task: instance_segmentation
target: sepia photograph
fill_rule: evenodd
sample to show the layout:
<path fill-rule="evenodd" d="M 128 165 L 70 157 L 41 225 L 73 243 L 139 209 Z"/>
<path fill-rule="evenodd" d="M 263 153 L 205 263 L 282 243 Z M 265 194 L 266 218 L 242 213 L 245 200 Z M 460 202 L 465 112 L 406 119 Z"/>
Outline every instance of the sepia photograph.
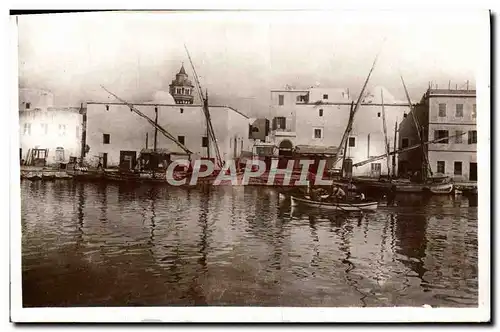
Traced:
<path fill-rule="evenodd" d="M 486 322 L 490 320 L 490 97 L 490 14 L 489 10 L 445 11 L 425 9 L 402 11 L 376 10 L 233 11 L 157 10 L 38 13 L 18 11 L 10 16 L 12 78 L 10 112 L 11 161 L 10 165 L 11 321 L 16 322 L 258 322 Z"/>

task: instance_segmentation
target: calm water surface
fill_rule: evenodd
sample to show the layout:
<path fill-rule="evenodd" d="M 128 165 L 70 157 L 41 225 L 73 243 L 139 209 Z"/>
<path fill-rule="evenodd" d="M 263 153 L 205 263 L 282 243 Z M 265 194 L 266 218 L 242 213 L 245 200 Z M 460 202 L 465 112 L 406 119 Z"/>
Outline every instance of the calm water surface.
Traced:
<path fill-rule="evenodd" d="M 240 187 L 221 187 L 202 190 L 154 186 L 126 187 L 116 185 L 64 182 L 39 182 L 23 181 L 21 185 L 22 203 L 22 242 L 23 306 L 251 305 L 270 306 L 412 306 L 472 307 L 478 304 L 477 236 L 477 204 L 465 198 L 405 196 L 397 197 L 394 207 L 381 206 L 378 211 L 361 215 L 348 215 L 336 212 L 321 213 L 291 208 L 288 202 L 279 202 L 277 192 L 270 188 Z"/>

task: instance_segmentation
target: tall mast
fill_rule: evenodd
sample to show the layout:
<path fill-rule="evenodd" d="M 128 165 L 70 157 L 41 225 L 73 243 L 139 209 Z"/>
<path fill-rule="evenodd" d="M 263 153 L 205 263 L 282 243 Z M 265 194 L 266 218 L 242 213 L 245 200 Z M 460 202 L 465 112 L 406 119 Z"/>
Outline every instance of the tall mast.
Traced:
<path fill-rule="evenodd" d="M 153 149 L 155 153 L 157 150 L 157 136 L 158 128 L 157 130 L 158 122 L 158 108 L 159 107 L 155 106 L 155 123 L 154 140 L 154 144 Z"/>
<path fill-rule="evenodd" d="M 388 139 L 386 122 L 385 111 L 383 94 L 383 90 L 381 88 L 381 97 L 382 109 L 383 129 L 385 141 L 387 156 L 387 166 L 388 176 L 390 179 L 390 158 L 389 153 L 390 155 L 390 149 Z"/>
<path fill-rule="evenodd" d="M 352 124 L 354 119 L 354 116 L 359 108 L 363 96 L 370 77 L 375 67 L 379 54 L 380 53 L 378 53 L 375 58 L 372 65 L 370 70 L 359 95 L 355 106 L 349 119 L 349 121 L 346 129 L 339 145 L 339 147 L 345 146 L 344 145 L 352 128 Z M 335 157 L 334 162 L 338 162 L 338 153 L 341 151 L 338 151 Z M 345 150 L 344 153 L 345 155 Z"/>
<path fill-rule="evenodd" d="M 343 155 L 341 169 L 341 175 L 343 178 L 344 165 L 347 153 L 347 148 L 348 140 L 345 140 L 345 143 L 343 149 L 344 152 Z M 350 110 L 349 123 L 352 121 L 354 104 L 354 101 L 352 101 Z M 348 133 L 349 136 L 350 132 L 350 130 Z"/>
<path fill-rule="evenodd" d="M 210 144 L 210 140 L 213 141 L 217 164 L 222 167 L 222 163 L 223 164 L 214 130 L 211 122 L 210 113 L 208 105 L 208 96 L 204 98 L 200 82 L 193 63 L 186 45 L 184 45 L 192 68 L 197 88 L 200 98 L 203 103 L 203 110 L 206 120 L 207 130 L 208 138 L 207 136 L 208 141 L 207 148 Z M 209 153 L 209 150 L 206 151 Z"/>
<path fill-rule="evenodd" d="M 432 176 L 433 174 L 431 169 L 429 163 L 427 155 L 425 151 L 423 136 L 421 132 L 421 128 L 419 123 L 415 115 L 415 110 L 412 105 L 412 104 L 403 78 L 401 74 L 401 79 L 409 105 L 410 109 L 410 113 L 412 114 L 412 118 L 414 123 L 421 146 L 421 151 L 424 161 L 425 172 L 423 172 L 424 179 L 428 178 L 427 177 L 427 171 Z"/>
<path fill-rule="evenodd" d="M 208 121 L 207 120 L 206 126 L 207 144 L 207 158 L 210 159 L 210 129 Z M 208 109 L 208 90 L 206 90 L 205 97 L 204 101 L 203 99 L 204 107 L 206 109 Z"/>
<path fill-rule="evenodd" d="M 392 177 L 395 178 L 396 176 L 396 158 L 397 140 L 397 121 L 395 122 L 394 139 L 394 154 L 392 158 Z"/>

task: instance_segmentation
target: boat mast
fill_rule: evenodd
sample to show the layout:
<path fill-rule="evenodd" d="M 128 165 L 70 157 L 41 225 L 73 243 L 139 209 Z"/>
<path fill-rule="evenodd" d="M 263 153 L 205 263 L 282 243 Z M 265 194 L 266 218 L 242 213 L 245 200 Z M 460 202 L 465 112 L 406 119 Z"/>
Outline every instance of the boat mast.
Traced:
<path fill-rule="evenodd" d="M 343 149 L 344 152 L 342 158 L 341 172 L 341 176 L 343 177 L 344 167 L 345 160 L 347 155 L 347 151 L 348 145 L 347 147 L 348 141 L 349 140 L 345 140 L 344 146 Z M 348 123 L 351 123 L 352 121 L 353 115 L 354 101 L 351 102 L 350 114 Z M 347 135 L 351 134 L 350 133 L 350 131 L 349 131 Z M 348 127 L 349 129 L 349 126 Z"/>
<path fill-rule="evenodd" d="M 154 144 L 153 149 L 155 153 L 157 150 L 157 136 L 158 128 L 157 130 L 158 120 L 158 108 L 159 107 L 155 106 L 155 123 L 154 140 Z"/>
<path fill-rule="evenodd" d="M 396 176 L 396 158 L 397 140 L 397 121 L 395 122 L 394 139 L 394 153 L 392 159 L 392 177 L 395 178 Z"/>
<path fill-rule="evenodd" d="M 209 136 L 210 138 L 210 133 L 208 121 L 207 120 L 206 126 L 207 144 L 207 158 L 210 159 L 210 141 Z M 206 90 L 205 97 L 203 101 L 204 106 L 204 109 L 208 109 L 208 90 Z"/>
<path fill-rule="evenodd" d="M 380 53 L 378 53 L 375 58 L 371 68 L 365 81 L 361 91 L 359 95 L 354 109 L 352 112 L 352 116 L 350 116 L 349 121 L 343 136 L 339 145 L 339 147 L 340 147 L 344 146 L 345 142 L 348 138 L 349 133 L 352 129 L 352 125 L 354 118 L 354 116 L 358 110 L 367 85 L 369 81 L 369 79 L 375 67 L 379 54 Z M 334 160 L 335 164 L 338 160 L 338 155 L 340 151 L 340 148 L 336 155 Z M 345 155 L 345 150 L 344 153 Z"/>
<path fill-rule="evenodd" d="M 192 68 L 199 96 L 203 103 L 203 110 L 206 120 L 208 138 L 207 136 L 208 143 L 207 146 L 211 145 L 210 144 L 210 140 L 213 141 L 216 158 L 216 162 L 221 168 L 223 164 L 222 160 L 215 135 L 211 120 L 210 113 L 208 105 L 208 96 L 204 97 L 201 85 L 193 63 L 186 45 L 184 45 Z M 207 150 L 208 154 L 209 152 L 208 148 Z"/>
<path fill-rule="evenodd" d="M 387 156 L 387 165 L 388 177 L 391 178 L 390 173 L 390 150 L 387 133 L 386 119 L 385 115 L 385 111 L 383 94 L 383 90 L 381 88 L 381 97 L 382 109 L 383 129 L 385 141 Z"/>
<path fill-rule="evenodd" d="M 427 155 L 425 152 L 423 137 L 420 125 L 415 115 L 415 109 L 412 105 L 410 97 L 408 92 L 402 75 L 400 76 L 402 81 L 402 82 L 408 102 L 410 108 L 410 112 L 417 132 L 421 147 L 421 152 L 423 157 L 424 163 L 423 168 L 425 168 L 425 170 L 422 174 L 424 181 L 427 177 L 428 173 L 429 173 L 431 177 L 433 174 L 428 161 Z"/>

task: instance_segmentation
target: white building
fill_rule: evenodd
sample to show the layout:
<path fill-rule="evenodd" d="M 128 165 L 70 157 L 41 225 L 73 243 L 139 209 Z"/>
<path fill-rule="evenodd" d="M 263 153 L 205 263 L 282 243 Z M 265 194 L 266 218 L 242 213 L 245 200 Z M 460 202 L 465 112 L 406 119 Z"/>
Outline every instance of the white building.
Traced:
<path fill-rule="evenodd" d="M 86 140 L 89 150 L 85 157 L 86 162 L 96 167 L 100 157 L 104 167 L 115 167 L 120 165 L 124 158 L 131 157 L 133 166 L 143 148 L 154 148 L 154 136 L 155 128 L 146 120 L 130 110 L 128 106 L 122 103 L 87 102 L 86 129 Z M 141 112 L 154 121 L 157 109 L 158 117 L 158 124 L 175 137 L 190 150 L 199 157 L 207 157 L 208 141 L 206 132 L 206 122 L 202 106 L 187 103 L 183 104 L 178 104 L 165 93 L 156 94 L 164 98 L 152 102 L 133 105 Z M 226 160 L 238 158 L 242 151 L 252 151 L 252 145 L 249 135 L 250 119 L 246 116 L 233 108 L 225 106 L 209 106 L 212 124 L 222 159 Z M 157 148 L 182 153 L 181 149 L 173 142 L 157 131 Z M 210 148 L 210 157 L 215 158 L 214 147 L 211 143 Z"/>
<path fill-rule="evenodd" d="M 37 89 L 23 89 L 19 89 L 19 123 L 20 145 L 19 149 L 20 159 L 28 162 L 33 149 L 46 149 L 48 153 L 45 157 L 47 165 L 63 162 L 68 162 L 70 157 L 80 157 L 81 143 L 82 115 L 83 111 L 81 107 L 54 107 L 54 97 L 51 92 Z"/>
<path fill-rule="evenodd" d="M 271 91 L 271 103 L 270 110 L 272 119 L 271 138 L 278 147 L 281 155 L 287 155 L 298 146 L 317 146 L 338 148 L 348 122 L 352 99 L 347 89 L 310 88 L 306 90 L 297 90 L 287 89 Z M 409 108 L 406 102 L 398 101 L 385 89 L 381 87 L 376 87 L 366 94 L 355 117 L 352 131 L 348 140 L 347 153 L 346 157 L 352 159 L 353 163 L 359 162 L 374 156 L 385 153 L 385 137 L 383 131 L 381 90 L 384 95 L 384 105 L 386 117 L 387 132 L 390 148 L 394 150 L 394 130 L 395 124 L 403 119 L 405 112 L 409 112 Z M 372 176 L 377 177 L 381 174 L 387 174 L 387 164 L 384 159 L 353 169 L 353 176 Z"/>

